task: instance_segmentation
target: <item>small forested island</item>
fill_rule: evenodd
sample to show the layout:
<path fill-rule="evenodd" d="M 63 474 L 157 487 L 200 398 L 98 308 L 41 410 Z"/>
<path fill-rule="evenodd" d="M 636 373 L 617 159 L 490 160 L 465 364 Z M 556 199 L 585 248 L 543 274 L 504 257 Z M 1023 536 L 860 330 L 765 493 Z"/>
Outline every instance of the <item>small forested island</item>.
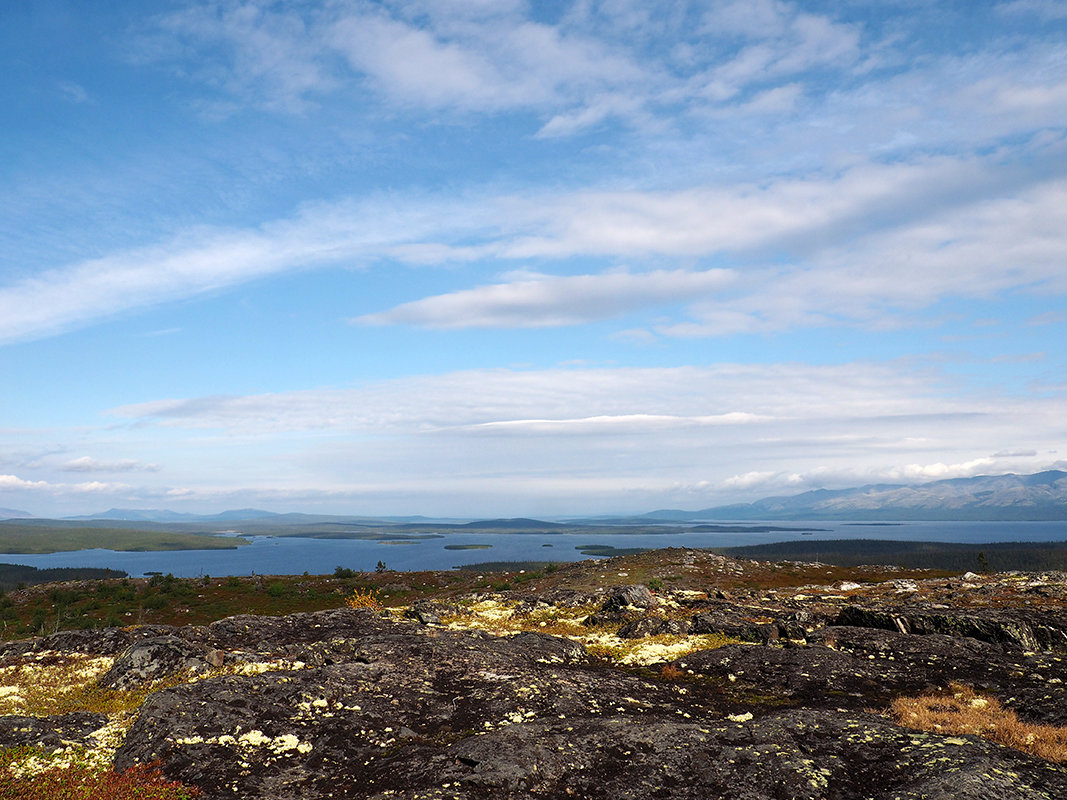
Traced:
<path fill-rule="evenodd" d="M 332 575 L 77 580 L 26 587 L 3 596 L 0 653 L 0 797 L 217 798 L 733 798 L 740 800 L 891 798 L 1067 798 L 1067 574 L 1061 572 L 965 572 L 734 558 L 701 550 L 669 549 L 527 570 L 410 572 L 338 570 Z"/>

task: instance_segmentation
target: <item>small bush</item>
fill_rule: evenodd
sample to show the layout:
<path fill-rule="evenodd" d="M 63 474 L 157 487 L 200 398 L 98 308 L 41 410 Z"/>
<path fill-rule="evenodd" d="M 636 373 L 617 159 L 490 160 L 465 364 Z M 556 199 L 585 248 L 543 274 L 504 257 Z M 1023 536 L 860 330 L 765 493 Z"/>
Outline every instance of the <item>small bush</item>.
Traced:
<path fill-rule="evenodd" d="M 368 608 L 378 610 L 382 609 L 382 604 L 375 591 L 370 589 L 361 589 L 357 588 L 345 599 L 345 603 L 349 608 L 356 609 Z"/>
<path fill-rule="evenodd" d="M 685 675 L 684 671 L 668 663 L 669 664 L 664 664 L 661 670 L 661 677 L 668 680 L 677 680 Z"/>
<path fill-rule="evenodd" d="M 333 574 L 334 578 L 344 579 L 348 579 L 356 577 L 356 572 L 349 568 L 337 566 Z"/>
<path fill-rule="evenodd" d="M 651 591 L 656 592 L 661 592 L 664 588 L 664 581 L 657 577 L 652 577 L 648 582 L 648 587 Z"/>

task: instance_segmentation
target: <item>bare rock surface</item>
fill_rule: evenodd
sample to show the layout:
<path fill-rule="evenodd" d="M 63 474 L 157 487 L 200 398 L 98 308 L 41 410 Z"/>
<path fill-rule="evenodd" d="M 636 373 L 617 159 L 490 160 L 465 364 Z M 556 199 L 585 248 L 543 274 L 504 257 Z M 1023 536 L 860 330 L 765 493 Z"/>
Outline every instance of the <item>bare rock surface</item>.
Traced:
<path fill-rule="evenodd" d="M 80 744 L 86 742 L 90 734 L 102 728 L 107 722 L 105 715 L 91 712 L 73 712 L 68 714 L 40 717 L 17 715 L 0 716 L 0 747 L 4 748 L 29 746 L 49 749 L 66 747 L 71 744 Z"/>
<path fill-rule="evenodd" d="M 841 581 L 832 584 L 651 592 L 643 585 L 483 594 L 420 602 L 393 614 L 347 609 L 279 616 L 235 616 L 206 625 L 61 633 L 0 648 L 0 666 L 48 650 L 105 655 L 116 660 L 99 685 L 141 690 L 161 677 L 189 676 L 147 695 L 113 760 L 117 769 L 158 760 L 167 776 L 199 788 L 204 799 L 427 798 L 726 798 L 733 800 L 1067 799 L 1067 767 L 970 735 L 921 732 L 896 725 L 883 711 L 894 698 L 946 691 L 956 683 L 995 698 L 1028 722 L 1067 726 L 1067 580 L 1062 576 L 971 576 L 960 579 Z M 97 714 L 2 719 L 0 742 L 49 746 L 85 740 L 103 721 Z M 683 550 L 673 570 L 714 567 L 721 575 L 744 576 L 745 563 Z M 765 577 L 789 568 L 757 564 Z M 630 562 L 620 562 L 613 574 L 628 576 Z"/>
<path fill-rule="evenodd" d="M 202 645 L 193 644 L 173 634 L 142 639 L 129 646 L 118 658 L 107 673 L 99 679 L 99 685 L 108 689 L 128 689 L 147 684 L 180 673 L 194 673 L 207 671 L 211 666 L 221 666 L 221 658 L 213 665 L 210 651 Z"/>
<path fill-rule="evenodd" d="M 889 662 L 819 646 L 789 648 L 737 645 L 692 654 L 678 663 L 703 674 L 734 674 L 742 686 L 776 697 L 747 712 L 714 681 L 667 681 L 591 663 L 584 649 L 565 639 L 529 633 L 510 637 L 429 628 L 353 612 L 331 614 L 345 635 L 303 645 L 323 656 L 323 666 L 249 676 L 223 676 L 158 692 L 147 701 L 116 758 L 117 767 L 161 759 L 169 776 L 203 788 L 206 797 L 276 798 L 449 797 L 473 798 L 540 797 L 920 798 L 1067 797 L 1067 769 L 970 737 L 939 736 L 906 730 L 860 709 L 873 698 L 934 687 L 929 676 Z M 262 618 L 258 628 L 288 629 L 293 620 Z M 780 710 L 780 701 L 802 706 Z"/>

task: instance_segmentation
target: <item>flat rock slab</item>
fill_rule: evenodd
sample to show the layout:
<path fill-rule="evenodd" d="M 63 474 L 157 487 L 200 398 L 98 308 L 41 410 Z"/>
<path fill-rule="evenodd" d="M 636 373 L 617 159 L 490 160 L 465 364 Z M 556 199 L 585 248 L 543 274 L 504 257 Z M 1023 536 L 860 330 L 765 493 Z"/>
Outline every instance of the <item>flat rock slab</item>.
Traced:
<path fill-rule="evenodd" d="M 102 714 L 87 712 L 74 712 L 69 714 L 40 717 L 14 715 L 0 716 L 0 749 L 24 746 L 40 747 L 47 749 L 64 748 L 74 744 L 84 744 L 91 734 L 107 725 L 107 718 Z"/>

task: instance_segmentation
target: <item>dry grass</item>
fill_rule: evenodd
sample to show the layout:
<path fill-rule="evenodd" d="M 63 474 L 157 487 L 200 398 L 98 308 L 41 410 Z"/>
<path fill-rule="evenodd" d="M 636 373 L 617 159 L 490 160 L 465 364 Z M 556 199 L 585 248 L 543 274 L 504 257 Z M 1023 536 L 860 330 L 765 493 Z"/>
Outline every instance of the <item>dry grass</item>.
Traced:
<path fill-rule="evenodd" d="M 1067 763 L 1067 728 L 1048 725 L 1031 724 L 1021 721 L 1013 711 L 1006 709 L 994 698 L 979 695 L 968 687 L 952 684 L 948 694 L 933 694 L 910 698 L 899 698 L 891 706 L 890 713 L 897 723 L 907 727 L 941 734 L 972 734 L 1049 761 Z"/>
<path fill-rule="evenodd" d="M 360 609 L 367 608 L 377 610 L 383 609 L 383 605 L 375 590 L 357 588 L 344 600 L 347 607 L 354 609 Z"/>
<path fill-rule="evenodd" d="M 682 670 L 670 664 L 664 664 L 660 672 L 661 677 L 667 680 L 676 680 L 684 677 L 686 673 Z"/>

